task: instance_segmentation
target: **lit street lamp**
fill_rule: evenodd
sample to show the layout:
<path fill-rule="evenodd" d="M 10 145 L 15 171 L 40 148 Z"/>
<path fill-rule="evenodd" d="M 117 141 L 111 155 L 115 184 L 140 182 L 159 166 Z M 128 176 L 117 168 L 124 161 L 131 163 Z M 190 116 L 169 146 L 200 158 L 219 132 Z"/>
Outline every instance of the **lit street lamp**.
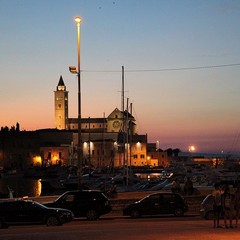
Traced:
<path fill-rule="evenodd" d="M 78 68 L 77 70 L 75 66 L 70 66 L 69 69 L 70 72 L 76 74 L 77 74 L 78 78 L 78 142 L 77 146 L 78 160 L 78 171 L 79 181 L 78 186 L 80 190 L 82 187 L 82 155 L 83 157 L 82 150 L 82 145 L 81 126 L 81 90 L 80 67 L 80 30 L 81 18 L 78 16 L 74 18 L 77 26 L 77 37 L 78 55 Z"/>

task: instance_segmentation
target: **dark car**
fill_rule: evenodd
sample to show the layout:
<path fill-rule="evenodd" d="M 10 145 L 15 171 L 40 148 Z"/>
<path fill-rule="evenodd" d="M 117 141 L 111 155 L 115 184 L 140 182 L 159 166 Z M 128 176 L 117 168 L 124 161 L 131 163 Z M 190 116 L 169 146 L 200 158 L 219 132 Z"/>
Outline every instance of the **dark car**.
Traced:
<path fill-rule="evenodd" d="M 214 197 L 210 194 L 208 195 L 207 195 L 201 203 L 200 215 L 207 220 L 213 219 L 214 214 L 213 209 Z"/>
<path fill-rule="evenodd" d="M 154 215 L 169 214 L 173 214 L 176 216 L 183 216 L 183 215 L 188 209 L 188 205 L 186 201 L 181 195 L 177 193 L 165 192 L 161 192 L 157 193 L 154 193 L 149 195 L 134 203 L 127 205 L 123 210 L 123 215 L 128 216 L 130 216 L 134 218 L 140 217 L 144 215 L 150 215 L 148 216 Z"/>
<path fill-rule="evenodd" d="M 12 199 L 14 200 L 4 200 L 0 202 L 0 228 L 7 227 L 10 225 L 14 225 L 37 224 L 45 224 L 48 226 L 54 226 L 69 222 L 73 220 L 73 213 L 69 210 L 65 209 L 49 208 L 37 202 L 29 200 L 18 200 Z"/>
<path fill-rule="evenodd" d="M 44 203 L 45 206 L 52 207 L 56 207 L 65 208 L 71 210 L 74 214 L 75 217 L 85 217 L 89 220 L 96 220 L 102 215 L 109 213 L 112 209 L 110 202 L 106 196 L 100 191 L 94 190 L 75 190 L 73 191 L 68 191 L 63 194 L 58 198 L 55 201 L 47 203 Z"/>

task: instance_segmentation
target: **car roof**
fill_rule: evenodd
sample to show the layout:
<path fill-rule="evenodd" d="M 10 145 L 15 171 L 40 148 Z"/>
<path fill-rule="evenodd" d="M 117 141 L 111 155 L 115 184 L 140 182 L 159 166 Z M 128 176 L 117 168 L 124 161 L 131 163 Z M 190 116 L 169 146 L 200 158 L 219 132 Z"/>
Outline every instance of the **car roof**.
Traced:
<path fill-rule="evenodd" d="M 35 202 L 32 200 L 27 199 L 29 200 L 26 199 L 1 199 L 0 201 L 0 205 L 2 203 L 7 203 L 11 202 L 9 203 L 14 202 Z"/>
<path fill-rule="evenodd" d="M 168 191 L 160 191 L 162 192 L 158 192 L 150 194 L 151 195 L 163 194 L 166 195 L 167 194 L 172 195 L 179 194 L 177 193 L 170 192 Z"/>
<path fill-rule="evenodd" d="M 70 193 L 86 192 L 92 192 L 97 193 L 95 192 L 101 193 L 101 191 L 99 190 L 70 190 L 72 191 L 67 191 L 63 194 Z"/>

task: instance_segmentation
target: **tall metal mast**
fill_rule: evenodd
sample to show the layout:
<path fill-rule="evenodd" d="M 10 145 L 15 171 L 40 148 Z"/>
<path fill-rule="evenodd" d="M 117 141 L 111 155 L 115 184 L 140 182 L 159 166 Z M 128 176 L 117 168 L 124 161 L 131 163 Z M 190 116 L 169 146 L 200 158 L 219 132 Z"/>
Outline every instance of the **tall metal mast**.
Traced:
<path fill-rule="evenodd" d="M 121 105 L 122 109 L 121 108 L 122 112 L 123 115 L 122 116 L 122 120 L 123 124 L 122 127 L 123 133 L 125 129 L 124 122 L 124 66 L 122 66 L 122 107 Z"/>

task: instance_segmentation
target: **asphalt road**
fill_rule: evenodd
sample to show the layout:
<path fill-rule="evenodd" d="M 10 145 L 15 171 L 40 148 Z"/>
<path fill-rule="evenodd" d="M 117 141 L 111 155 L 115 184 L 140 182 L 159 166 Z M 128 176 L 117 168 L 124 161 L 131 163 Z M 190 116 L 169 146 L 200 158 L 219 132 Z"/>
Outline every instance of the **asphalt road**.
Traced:
<path fill-rule="evenodd" d="M 212 226 L 212 221 L 203 220 L 197 217 L 185 217 L 181 218 L 165 217 L 158 217 L 154 218 L 143 218 L 139 219 L 121 218 L 104 218 L 97 221 L 90 221 L 79 219 L 65 225 L 56 227 L 36 226 L 13 226 L 8 229 L 0 229 L 0 240 L 49 240 L 47 239 L 56 240 L 112 240 L 157 240 L 161 239 L 168 240 L 186 240 L 184 239 L 193 240 L 240 240 L 240 228 L 228 229 L 223 228 L 221 229 L 214 229 Z"/>

